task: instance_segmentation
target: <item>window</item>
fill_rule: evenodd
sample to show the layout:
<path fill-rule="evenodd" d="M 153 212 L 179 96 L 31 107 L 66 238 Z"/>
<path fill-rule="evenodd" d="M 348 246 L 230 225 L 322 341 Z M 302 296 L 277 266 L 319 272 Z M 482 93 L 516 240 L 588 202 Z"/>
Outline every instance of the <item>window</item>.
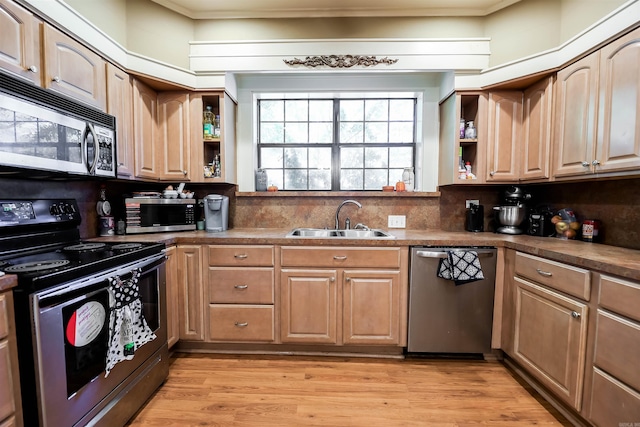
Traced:
<path fill-rule="evenodd" d="M 416 98 L 341 98 L 337 99 L 258 99 L 258 142 L 259 166 L 267 171 L 268 182 L 284 190 L 340 190 L 344 191 L 361 190 L 379 190 L 386 185 L 392 185 L 401 180 L 403 168 L 414 166 L 416 130 Z"/>

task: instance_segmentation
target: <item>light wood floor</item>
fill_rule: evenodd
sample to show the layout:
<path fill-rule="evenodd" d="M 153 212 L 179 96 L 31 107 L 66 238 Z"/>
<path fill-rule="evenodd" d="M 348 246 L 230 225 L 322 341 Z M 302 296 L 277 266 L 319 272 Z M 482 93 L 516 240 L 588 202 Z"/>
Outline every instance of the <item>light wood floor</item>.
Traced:
<path fill-rule="evenodd" d="M 372 427 L 411 426 L 566 426 L 570 425 L 537 395 L 522 384 L 500 362 L 433 360 L 399 360 L 329 357 L 196 355 L 176 354 L 172 359 L 169 378 L 128 425 L 132 427 L 165 426 L 352 426 Z"/>

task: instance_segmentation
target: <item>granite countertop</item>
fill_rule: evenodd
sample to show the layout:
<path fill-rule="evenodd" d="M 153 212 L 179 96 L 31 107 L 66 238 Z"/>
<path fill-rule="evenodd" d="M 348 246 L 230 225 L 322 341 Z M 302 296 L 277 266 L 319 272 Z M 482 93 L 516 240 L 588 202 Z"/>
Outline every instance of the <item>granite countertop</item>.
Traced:
<path fill-rule="evenodd" d="M 200 231 L 168 233 L 138 234 L 96 238 L 103 241 L 143 241 L 163 242 L 168 245 L 175 244 L 268 244 L 300 246 L 490 246 L 509 248 L 585 268 L 637 280 L 640 280 L 640 251 L 618 247 L 565 239 L 520 235 L 516 236 L 492 233 L 450 232 L 439 230 L 422 230 L 392 229 L 388 231 L 397 239 L 381 240 L 333 238 L 285 238 L 290 229 L 271 229 L 248 228 L 246 229 L 233 229 L 216 233 Z"/>
<path fill-rule="evenodd" d="M 17 276 L 15 275 L 3 274 L 5 275 L 0 276 L 0 292 L 3 292 L 8 290 L 12 288 L 16 285 L 17 285 Z"/>

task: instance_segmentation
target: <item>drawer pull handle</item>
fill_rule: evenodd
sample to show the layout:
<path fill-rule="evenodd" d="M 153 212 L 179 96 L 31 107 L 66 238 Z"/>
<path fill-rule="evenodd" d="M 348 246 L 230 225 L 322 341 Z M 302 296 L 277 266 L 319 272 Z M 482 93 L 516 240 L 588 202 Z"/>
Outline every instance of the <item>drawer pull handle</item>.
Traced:
<path fill-rule="evenodd" d="M 572 311 L 571 316 L 576 319 L 579 319 L 581 316 L 581 314 L 575 311 Z"/>
<path fill-rule="evenodd" d="M 233 256 L 235 257 L 233 258 L 240 259 L 245 259 L 249 256 L 246 254 L 238 254 Z"/>
<path fill-rule="evenodd" d="M 535 270 L 541 275 L 547 277 L 551 277 L 553 273 L 545 271 L 538 268 Z"/>
<path fill-rule="evenodd" d="M 244 284 L 246 285 L 234 285 L 234 287 L 235 289 L 244 290 L 248 288 L 248 285 Z"/>
<path fill-rule="evenodd" d="M 332 257 L 334 258 L 332 259 L 336 260 L 340 260 L 340 261 L 348 259 L 346 255 L 338 256 L 337 255 Z"/>
<path fill-rule="evenodd" d="M 248 322 L 235 322 L 235 326 L 238 327 L 239 327 L 243 328 L 248 326 Z"/>

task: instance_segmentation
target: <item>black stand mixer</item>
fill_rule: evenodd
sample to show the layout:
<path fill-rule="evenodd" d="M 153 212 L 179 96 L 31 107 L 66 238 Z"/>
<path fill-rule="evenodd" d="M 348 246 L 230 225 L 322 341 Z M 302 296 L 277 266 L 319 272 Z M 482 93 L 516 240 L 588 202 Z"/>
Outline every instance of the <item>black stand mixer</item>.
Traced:
<path fill-rule="evenodd" d="M 524 202 L 531 199 L 531 195 L 523 191 L 520 187 L 511 186 L 506 189 L 504 195 L 505 205 L 493 207 L 496 212 L 496 219 L 500 225 L 496 232 L 504 234 L 510 234 L 515 235 L 523 233 L 523 229 L 519 228 L 526 216 L 526 207 Z"/>

